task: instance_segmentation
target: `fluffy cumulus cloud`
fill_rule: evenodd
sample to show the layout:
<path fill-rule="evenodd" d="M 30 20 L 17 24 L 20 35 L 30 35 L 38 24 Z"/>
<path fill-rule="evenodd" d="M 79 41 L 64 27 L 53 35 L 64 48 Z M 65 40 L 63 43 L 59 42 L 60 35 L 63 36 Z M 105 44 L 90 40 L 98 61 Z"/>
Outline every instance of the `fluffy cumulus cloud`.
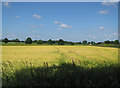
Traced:
<path fill-rule="evenodd" d="M 67 29 L 71 29 L 73 27 L 71 26 L 70 26 L 61 22 L 57 21 L 54 21 L 54 25 L 55 24 L 59 25 L 59 28 L 56 30 L 60 30 L 64 28 Z"/>
<path fill-rule="evenodd" d="M 104 30 L 104 28 L 105 27 L 101 26 L 97 29 L 102 30 Z"/>
<path fill-rule="evenodd" d="M 73 27 L 66 24 L 60 24 L 59 27 L 62 28 L 71 28 Z"/>
<path fill-rule="evenodd" d="M 42 17 L 42 16 L 35 14 L 33 14 L 33 17 L 39 19 L 43 18 Z"/>
<path fill-rule="evenodd" d="M 9 3 L 8 2 L 4 2 L 3 5 L 6 7 L 10 7 Z"/>
<path fill-rule="evenodd" d="M 102 10 L 97 13 L 101 14 L 106 14 L 110 11 L 108 10 Z"/>
<path fill-rule="evenodd" d="M 20 16 L 16 16 L 16 18 L 20 18 Z"/>

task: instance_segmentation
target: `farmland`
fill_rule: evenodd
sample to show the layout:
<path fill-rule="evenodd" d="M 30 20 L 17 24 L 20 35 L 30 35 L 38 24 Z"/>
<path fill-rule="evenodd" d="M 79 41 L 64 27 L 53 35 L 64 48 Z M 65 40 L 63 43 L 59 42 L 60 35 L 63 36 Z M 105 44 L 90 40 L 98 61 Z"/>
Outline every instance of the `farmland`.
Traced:
<path fill-rule="evenodd" d="M 118 69 L 118 65 L 117 67 L 118 61 L 118 48 L 103 47 L 91 46 L 2 46 L 2 59 L 3 79 L 3 86 L 45 86 L 49 87 L 53 85 L 66 86 L 68 87 L 72 85 L 73 86 L 103 86 L 103 84 L 109 86 L 109 85 L 114 86 L 114 85 L 119 86 L 118 83 L 117 79 L 118 73 L 117 75 Z"/>

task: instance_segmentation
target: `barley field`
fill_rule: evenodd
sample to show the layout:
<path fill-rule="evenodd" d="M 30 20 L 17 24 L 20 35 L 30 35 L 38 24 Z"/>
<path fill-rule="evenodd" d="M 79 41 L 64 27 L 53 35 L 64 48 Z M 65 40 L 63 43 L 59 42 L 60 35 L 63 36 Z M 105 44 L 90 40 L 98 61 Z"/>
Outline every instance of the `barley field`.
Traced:
<path fill-rule="evenodd" d="M 50 87 L 54 85 L 55 86 L 63 86 L 67 87 L 72 86 L 103 86 L 103 84 L 107 86 L 111 85 L 112 86 L 120 86 L 117 79 L 118 77 L 118 65 L 117 67 L 118 61 L 118 48 L 103 47 L 91 46 L 2 46 L 2 66 L 3 74 L 2 78 L 3 82 L 3 86 L 39 86 Z"/>

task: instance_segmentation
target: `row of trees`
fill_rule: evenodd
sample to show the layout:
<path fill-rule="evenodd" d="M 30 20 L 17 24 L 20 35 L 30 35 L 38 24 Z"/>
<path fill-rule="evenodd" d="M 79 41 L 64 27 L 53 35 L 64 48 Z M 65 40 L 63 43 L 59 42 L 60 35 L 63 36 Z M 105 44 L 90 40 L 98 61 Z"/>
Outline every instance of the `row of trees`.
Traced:
<path fill-rule="evenodd" d="M 41 44 L 46 43 L 51 44 L 55 44 L 56 43 L 60 45 L 65 45 L 63 44 L 67 41 L 63 41 L 62 39 L 59 39 L 59 41 L 54 41 L 50 39 L 47 41 L 40 40 L 36 40 L 32 41 L 32 40 L 29 36 L 25 41 L 21 41 L 17 38 L 12 40 L 10 40 L 7 38 L 6 38 L 1 41 L 6 43 L 10 42 L 14 42 L 18 43 L 21 42 L 25 42 L 26 44 L 30 44 L 34 43 Z M 73 43 L 71 42 L 67 42 L 71 44 Z"/>
<path fill-rule="evenodd" d="M 25 42 L 26 44 L 30 44 L 34 43 L 41 44 L 45 43 L 50 44 L 55 44 L 62 45 L 66 44 L 71 45 L 78 44 L 82 44 L 86 45 L 89 44 L 93 45 L 104 44 L 119 44 L 120 43 L 119 40 L 111 41 L 108 40 L 103 42 L 99 42 L 95 43 L 94 41 L 88 42 L 86 41 L 88 40 L 85 40 L 81 42 L 82 41 L 78 42 L 71 42 L 65 41 L 61 39 L 57 40 L 53 40 L 49 39 L 48 41 L 39 40 L 35 40 L 33 41 L 29 36 L 25 41 L 21 41 L 17 38 L 12 40 L 10 40 L 7 38 L 6 38 L 1 41 L 6 43 L 11 42 L 17 42 L 15 43 L 21 42 Z"/>

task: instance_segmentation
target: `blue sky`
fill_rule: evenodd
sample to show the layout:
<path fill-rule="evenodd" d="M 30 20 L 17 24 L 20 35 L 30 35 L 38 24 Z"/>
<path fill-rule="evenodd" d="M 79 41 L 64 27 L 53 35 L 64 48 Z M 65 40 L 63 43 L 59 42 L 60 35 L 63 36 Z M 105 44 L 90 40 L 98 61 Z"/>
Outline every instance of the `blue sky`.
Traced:
<path fill-rule="evenodd" d="M 31 37 L 33 40 L 38 39 L 46 40 L 50 39 L 54 40 L 63 39 L 69 41 L 81 41 L 85 40 L 92 41 L 96 41 L 113 40 L 118 39 L 118 8 L 117 3 L 109 2 L 74 2 L 76 3 L 70 2 L 55 2 L 44 2 L 9 2 L 5 2 L 3 3 L 2 4 L 2 31 L 2 36 L 3 38 L 8 37 L 6 38 L 12 39 L 19 38 L 20 40 L 24 40 L 28 37 Z"/>

